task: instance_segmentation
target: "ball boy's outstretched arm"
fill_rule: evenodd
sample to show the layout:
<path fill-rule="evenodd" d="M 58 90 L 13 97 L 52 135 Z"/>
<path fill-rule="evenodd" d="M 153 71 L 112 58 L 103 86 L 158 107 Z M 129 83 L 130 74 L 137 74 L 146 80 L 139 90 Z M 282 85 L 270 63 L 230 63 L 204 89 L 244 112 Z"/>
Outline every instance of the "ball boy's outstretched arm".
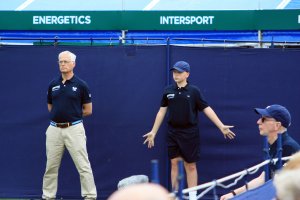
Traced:
<path fill-rule="evenodd" d="M 230 129 L 231 128 L 235 127 L 234 126 L 224 125 L 218 117 L 217 115 L 211 107 L 206 107 L 203 111 L 208 118 L 218 127 L 223 134 L 224 136 L 224 138 L 234 139 L 235 135 Z"/>
<path fill-rule="evenodd" d="M 148 141 L 148 148 L 154 147 L 154 140 L 157 133 L 163 121 L 167 111 L 167 107 L 160 107 L 160 108 L 156 116 L 155 121 L 153 127 L 151 131 L 144 135 L 142 136 L 145 138 L 146 138 L 143 144 L 147 143 Z"/>

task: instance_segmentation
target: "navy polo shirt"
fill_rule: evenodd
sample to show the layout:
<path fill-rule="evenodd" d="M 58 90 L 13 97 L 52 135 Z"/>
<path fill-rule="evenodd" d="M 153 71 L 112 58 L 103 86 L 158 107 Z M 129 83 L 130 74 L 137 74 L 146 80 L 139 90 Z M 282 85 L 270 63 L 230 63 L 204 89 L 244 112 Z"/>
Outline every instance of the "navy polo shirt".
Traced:
<path fill-rule="evenodd" d="M 82 106 L 87 103 L 91 103 L 91 95 L 87 83 L 74 75 L 70 80 L 67 80 L 63 85 L 62 80 L 63 80 L 61 76 L 53 80 L 49 85 L 47 97 L 48 104 L 52 104 L 52 109 L 50 113 L 50 119 L 55 122 L 59 123 L 68 122 L 74 122 L 82 119 Z"/>
<path fill-rule="evenodd" d="M 161 107 L 168 107 L 168 123 L 171 127 L 176 128 L 187 128 L 197 126 L 199 121 L 198 116 L 198 112 L 208 107 L 208 103 L 204 99 L 198 87 L 188 83 L 185 87 L 179 88 L 176 84 L 166 87 L 161 101 Z"/>
<path fill-rule="evenodd" d="M 300 151 L 300 146 L 293 138 L 289 136 L 287 132 L 284 132 L 282 135 L 282 157 L 285 157 L 290 156 L 295 153 L 299 151 Z M 269 146 L 269 154 L 271 159 L 276 158 L 277 158 L 277 139 L 274 143 Z M 276 170 L 276 165 L 272 164 L 270 164 L 270 170 L 269 178 L 273 178 L 274 174 L 277 169 Z"/>

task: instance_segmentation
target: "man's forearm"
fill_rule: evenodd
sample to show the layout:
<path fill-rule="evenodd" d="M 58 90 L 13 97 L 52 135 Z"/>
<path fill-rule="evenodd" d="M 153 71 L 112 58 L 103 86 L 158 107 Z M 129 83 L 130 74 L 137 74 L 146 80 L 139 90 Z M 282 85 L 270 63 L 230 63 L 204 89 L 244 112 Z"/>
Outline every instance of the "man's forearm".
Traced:
<path fill-rule="evenodd" d="M 241 187 L 234 190 L 233 190 L 236 194 L 240 194 L 246 192 L 248 190 L 256 188 L 264 184 L 265 174 L 263 171 L 260 176 L 250 181 L 247 185 L 247 186 L 245 185 Z"/>
<path fill-rule="evenodd" d="M 84 118 L 85 117 L 88 116 L 92 114 L 92 103 L 86 103 L 88 104 L 84 104 L 82 109 L 82 113 L 84 114 L 82 114 Z"/>

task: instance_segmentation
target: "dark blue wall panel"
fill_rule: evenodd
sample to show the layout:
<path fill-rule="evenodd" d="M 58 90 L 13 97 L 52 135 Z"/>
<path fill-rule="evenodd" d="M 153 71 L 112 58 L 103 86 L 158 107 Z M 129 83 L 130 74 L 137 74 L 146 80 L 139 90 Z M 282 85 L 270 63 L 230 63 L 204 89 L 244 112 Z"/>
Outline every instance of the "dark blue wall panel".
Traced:
<path fill-rule="evenodd" d="M 163 185 L 167 187 L 169 177 L 165 138 L 165 125 L 160 129 L 155 148 L 148 151 L 141 136 L 151 129 L 160 101 L 163 90 L 167 82 L 167 63 L 166 46 L 111 46 L 107 47 L 19 46 L 1 46 L 0 51 L 1 97 L 0 128 L 1 132 L 0 149 L 0 197 L 40 197 L 44 170 L 46 161 L 45 150 L 45 131 L 49 123 L 46 102 L 46 93 L 49 82 L 58 75 L 57 54 L 64 50 L 71 50 L 78 56 L 75 73 L 89 83 L 93 97 L 93 115 L 83 120 L 87 133 L 88 150 L 95 177 L 100 199 L 104 199 L 115 190 L 120 179 L 137 174 L 151 175 L 151 159 L 158 159 L 160 164 L 160 178 Z M 235 126 L 234 130 L 238 137 L 233 141 L 225 140 L 218 129 L 202 113 L 200 118 L 201 124 L 201 159 L 198 164 L 199 172 L 199 182 L 202 183 L 225 176 L 261 162 L 263 158 L 262 147 L 263 140 L 259 135 L 256 123 L 258 116 L 253 112 L 253 107 L 263 107 L 275 103 L 284 105 L 291 111 L 292 117 L 291 135 L 300 141 L 299 129 L 300 113 L 299 100 L 300 86 L 299 49 L 239 49 L 180 47 L 172 46 L 170 50 L 170 61 L 185 60 L 189 62 L 192 68 L 190 82 L 199 86 L 208 101 L 224 123 Z M 79 177 L 68 153 L 65 154 L 60 171 L 58 197 L 80 197 Z"/>

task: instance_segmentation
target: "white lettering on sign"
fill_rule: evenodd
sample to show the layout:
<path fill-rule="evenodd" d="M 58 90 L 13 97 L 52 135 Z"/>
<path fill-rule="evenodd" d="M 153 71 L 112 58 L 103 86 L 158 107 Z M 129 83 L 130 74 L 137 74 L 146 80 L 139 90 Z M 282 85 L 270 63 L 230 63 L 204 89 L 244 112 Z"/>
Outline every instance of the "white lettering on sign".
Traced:
<path fill-rule="evenodd" d="M 45 24 L 49 25 L 58 24 L 64 25 L 69 24 L 83 24 L 81 25 L 87 24 L 91 24 L 91 16 L 33 16 L 33 24 L 37 24 L 35 25 L 41 24 Z"/>
<path fill-rule="evenodd" d="M 191 25 L 195 24 L 202 25 L 209 25 L 213 24 L 213 22 L 214 16 L 161 16 L 160 19 L 160 24 L 163 25 L 165 24 L 170 25 L 174 24 L 175 25 Z"/>

